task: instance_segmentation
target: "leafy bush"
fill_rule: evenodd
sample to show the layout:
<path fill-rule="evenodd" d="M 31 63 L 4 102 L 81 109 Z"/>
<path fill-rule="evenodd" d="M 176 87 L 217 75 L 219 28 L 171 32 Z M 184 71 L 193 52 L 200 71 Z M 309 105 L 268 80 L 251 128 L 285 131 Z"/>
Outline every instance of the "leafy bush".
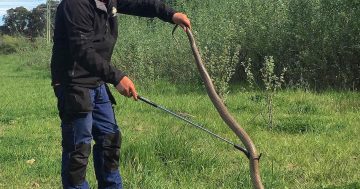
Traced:
<path fill-rule="evenodd" d="M 360 50 L 359 46 L 360 40 L 359 34 L 360 23 L 358 18 L 360 13 L 360 3 L 352 1 L 345 1 L 337 0 L 333 1 L 317 0 L 298 1 L 294 0 L 279 1 L 245 0 L 213 1 L 205 1 L 168 0 L 176 9 L 187 13 L 192 21 L 194 33 L 209 69 L 218 84 L 228 79 L 217 81 L 217 74 L 212 69 L 225 73 L 229 73 L 229 61 L 224 60 L 232 60 L 236 48 L 240 45 L 239 60 L 235 64 L 236 71 L 234 76 L 228 74 L 235 82 L 244 80 L 244 70 L 240 63 L 251 59 L 254 72 L 254 79 L 259 82 L 262 77 L 260 71 L 265 56 L 272 55 L 278 64 L 274 71 L 278 74 L 285 66 L 288 70 L 285 80 L 288 85 L 319 89 L 329 87 L 359 89 L 360 84 L 359 69 Z M 150 49 L 144 55 L 143 61 L 151 62 L 157 73 L 151 76 L 152 72 L 144 71 L 149 77 L 170 79 L 171 81 L 180 82 L 198 81 L 198 75 L 189 72 L 196 72 L 194 67 L 187 69 L 193 62 L 186 39 L 182 37 L 176 49 L 170 35 L 171 27 L 157 20 L 149 21 L 145 19 L 122 17 L 120 21 L 120 31 L 123 31 L 123 38 L 118 46 L 118 52 L 137 53 L 125 48 L 123 44 L 131 42 L 134 46 L 147 44 L 140 48 Z M 121 58 L 121 64 L 128 64 L 125 62 L 136 62 L 134 55 L 134 60 Z M 178 37 L 184 34 L 177 34 Z M 125 53 L 120 53 L 122 57 Z"/>
<path fill-rule="evenodd" d="M 261 82 L 262 75 L 260 70 L 265 57 L 271 55 L 277 63 L 273 73 L 279 73 L 283 68 L 287 68 L 287 74 L 284 79 L 288 87 L 303 87 L 317 90 L 327 88 L 360 90 L 360 19 L 360 5 L 359 1 L 343 0 L 306 0 L 302 1 L 292 0 L 276 1 L 246 0 L 209 1 L 166 0 L 177 10 L 187 13 L 191 20 L 195 37 L 206 64 L 214 79 L 220 93 L 226 94 L 230 78 L 234 82 L 240 82 L 245 80 L 245 70 L 240 64 L 251 59 L 254 82 Z M 171 33 L 172 26 L 156 19 L 149 19 L 120 15 L 119 24 L 120 37 L 114 52 L 113 63 L 125 71 L 137 81 L 151 83 L 160 79 L 170 81 L 174 83 L 199 84 L 199 78 L 185 33 L 176 32 L 179 43 L 174 42 Z M 3 52 L 13 52 L 18 47 L 8 46 L 1 46 Z M 44 48 L 49 53 L 49 48 Z M 240 46 L 240 50 L 236 49 Z"/>
<path fill-rule="evenodd" d="M 238 58 L 238 49 L 235 49 L 235 52 L 230 52 L 234 50 L 229 47 L 225 47 L 222 51 L 216 52 L 212 52 L 207 48 L 205 46 L 205 52 L 204 61 L 206 62 L 206 66 L 213 80 L 217 93 L 221 96 L 223 100 L 226 100 L 226 97 L 229 91 L 229 82 L 233 75 L 234 74 L 236 65 L 238 61 L 237 56 Z"/>
<path fill-rule="evenodd" d="M 36 40 L 32 42 L 30 41 L 26 41 L 27 45 L 24 45 L 23 48 L 19 49 L 19 53 L 23 60 L 21 67 L 32 67 L 37 69 L 48 70 L 50 69 L 50 65 L 51 57 L 52 54 L 51 49 L 52 45 L 47 43 L 45 39 L 41 38 L 37 38 L 39 39 L 34 39 Z"/>
<path fill-rule="evenodd" d="M 0 54 L 9 54 L 16 53 L 22 42 L 22 38 L 17 38 L 6 35 L 4 35 L 0 37 Z"/>

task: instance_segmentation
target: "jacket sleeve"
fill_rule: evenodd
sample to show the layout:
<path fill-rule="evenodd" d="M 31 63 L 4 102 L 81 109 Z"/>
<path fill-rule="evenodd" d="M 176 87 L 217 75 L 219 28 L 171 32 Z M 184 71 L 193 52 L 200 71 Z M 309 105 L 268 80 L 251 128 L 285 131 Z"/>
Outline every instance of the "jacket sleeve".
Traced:
<path fill-rule="evenodd" d="M 168 22 L 173 23 L 172 18 L 176 11 L 170 7 L 160 0 L 118 0 L 118 3 L 117 8 L 119 11 L 119 13 L 127 14 L 132 15 L 144 17 L 157 17 L 164 21 Z"/>
<path fill-rule="evenodd" d="M 116 86 L 119 82 L 125 75 L 124 73 L 113 66 L 106 60 L 95 51 L 93 42 L 94 36 L 93 24 L 94 20 L 94 8 L 90 5 L 89 0 L 77 0 L 73 1 L 66 1 L 63 7 L 64 9 L 64 19 L 66 30 L 69 40 L 70 51 L 74 60 L 86 69 L 92 74 L 99 77 L 104 81 L 112 84 Z"/>

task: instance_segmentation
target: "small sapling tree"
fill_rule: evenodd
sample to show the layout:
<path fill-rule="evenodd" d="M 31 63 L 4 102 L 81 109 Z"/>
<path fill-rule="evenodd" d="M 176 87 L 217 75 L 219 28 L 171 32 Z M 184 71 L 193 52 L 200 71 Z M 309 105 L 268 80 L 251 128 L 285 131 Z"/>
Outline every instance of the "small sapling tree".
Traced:
<path fill-rule="evenodd" d="M 266 120 L 268 125 L 270 129 L 272 129 L 274 125 L 274 97 L 276 93 L 282 86 L 285 83 L 284 76 L 287 70 L 285 67 L 280 74 L 281 75 L 276 75 L 275 70 L 274 72 L 275 66 L 275 62 L 273 57 L 271 56 L 266 56 L 264 60 L 264 62 L 263 66 L 260 70 L 261 75 L 261 79 L 265 90 L 263 95 L 265 99 L 265 102 L 267 118 Z M 247 80 L 251 89 L 253 89 L 256 84 L 256 83 L 252 69 L 252 62 L 250 58 L 247 62 L 242 62 L 247 78 Z"/>

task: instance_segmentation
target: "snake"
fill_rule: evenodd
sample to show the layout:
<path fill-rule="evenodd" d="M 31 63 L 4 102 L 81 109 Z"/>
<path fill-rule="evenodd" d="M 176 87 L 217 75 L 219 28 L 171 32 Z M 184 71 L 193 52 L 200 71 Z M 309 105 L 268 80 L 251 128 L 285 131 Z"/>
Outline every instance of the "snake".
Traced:
<path fill-rule="evenodd" d="M 211 101 L 222 119 L 228 126 L 236 135 L 244 145 L 247 151 L 246 155 L 249 160 L 250 175 L 253 188 L 258 189 L 263 189 L 264 187 L 262 183 L 260 174 L 259 163 L 261 155 L 262 154 L 258 155 L 256 148 L 253 142 L 250 137 L 244 129 L 239 125 L 235 119 L 231 114 L 227 108 L 222 100 L 217 93 L 211 78 L 203 62 L 197 46 L 192 32 L 190 28 L 185 28 L 193 54 L 197 68 L 203 81 L 208 95 Z M 173 30 L 173 34 L 177 27 L 177 24 Z"/>

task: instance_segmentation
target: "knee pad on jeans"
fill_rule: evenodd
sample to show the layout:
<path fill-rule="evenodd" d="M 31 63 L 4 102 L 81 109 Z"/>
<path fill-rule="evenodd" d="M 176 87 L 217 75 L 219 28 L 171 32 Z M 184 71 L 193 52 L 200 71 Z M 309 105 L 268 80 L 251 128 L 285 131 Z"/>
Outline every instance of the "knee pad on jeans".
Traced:
<path fill-rule="evenodd" d="M 107 171 L 113 171 L 118 169 L 119 163 L 120 154 L 121 140 L 121 134 L 120 132 L 116 132 L 118 133 L 110 134 L 104 136 L 102 145 L 104 152 L 104 169 Z"/>
<path fill-rule="evenodd" d="M 86 173 L 86 169 L 88 162 L 88 158 L 91 152 L 91 144 L 77 144 L 79 145 L 75 145 L 75 149 L 70 154 L 69 165 L 68 170 L 69 168 L 69 179 L 72 185 L 77 186 L 81 184 L 85 181 Z"/>

